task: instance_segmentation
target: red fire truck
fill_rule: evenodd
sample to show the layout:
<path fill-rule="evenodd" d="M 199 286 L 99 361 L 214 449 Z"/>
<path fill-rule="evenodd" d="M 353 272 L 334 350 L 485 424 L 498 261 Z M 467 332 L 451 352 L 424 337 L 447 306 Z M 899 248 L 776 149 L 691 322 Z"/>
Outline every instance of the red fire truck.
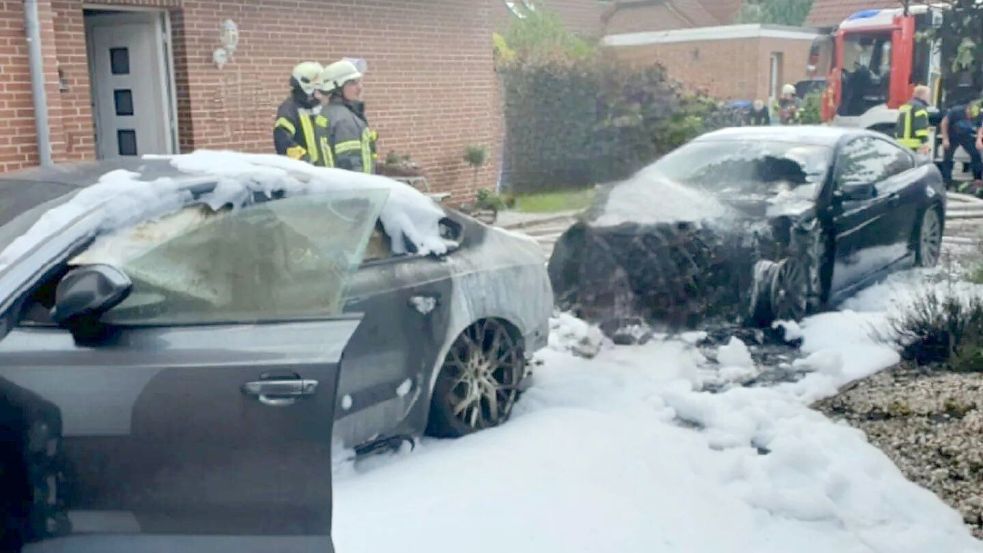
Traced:
<path fill-rule="evenodd" d="M 927 29 L 941 25 L 945 13 L 942 9 L 919 4 L 908 9 L 870 9 L 855 13 L 840 24 L 832 34 L 819 38 L 814 42 L 810 58 L 810 71 L 815 76 L 826 74 L 826 87 L 823 94 L 822 119 L 833 124 L 892 132 L 898 115 L 898 108 L 909 100 L 915 84 L 928 84 L 934 92 L 934 106 L 942 102 L 942 50 L 940 41 L 920 39 L 918 35 Z"/>

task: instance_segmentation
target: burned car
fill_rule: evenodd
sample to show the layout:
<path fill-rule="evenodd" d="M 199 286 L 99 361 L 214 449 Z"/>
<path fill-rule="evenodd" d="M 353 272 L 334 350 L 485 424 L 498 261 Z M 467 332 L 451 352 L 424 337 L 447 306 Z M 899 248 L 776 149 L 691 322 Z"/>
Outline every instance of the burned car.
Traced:
<path fill-rule="evenodd" d="M 525 380 L 527 355 L 545 343 L 553 301 L 543 259 L 535 243 L 494 230 L 439 206 L 416 191 L 385 178 L 314 167 L 282 158 L 202 151 L 170 159 L 106 162 L 63 169 L 37 169 L 0 178 L 0 361 L 1 517 L 5 539 L 43 546 L 58 541 L 62 550 L 330 551 L 332 445 L 367 447 L 401 436 L 457 436 L 505 421 Z"/>
<path fill-rule="evenodd" d="M 672 152 L 624 182 L 603 189 L 583 218 L 559 239 L 548 267 L 559 306 L 611 329 L 642 319 L 684 328 L 710 321 L 767 325 L 776 320 L 794 320 L 835 303 L 891 271 L 915 265 L 932 266 L 939 260 L 946 204 L 944 186 L 937 168 L 877 132 L 825 127 L 762 127 L 727 129 L 706 134 Z"/>

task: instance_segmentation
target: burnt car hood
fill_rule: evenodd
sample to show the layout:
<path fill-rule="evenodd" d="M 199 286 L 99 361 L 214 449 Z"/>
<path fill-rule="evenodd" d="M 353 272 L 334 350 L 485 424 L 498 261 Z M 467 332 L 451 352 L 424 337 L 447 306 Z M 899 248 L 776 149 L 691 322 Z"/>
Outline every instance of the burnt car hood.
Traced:
<path fill-rule="evenodd" d="M 706 209 L 681 209 L 679 218 L 649 218 L 646 210 L 663 209 L 678 199 L 662 195 L 647 202 L 639 199 L 639 216 L 610 217 L 611 193 L 618 185 L 601 189 L 591 207 L 558 241 L 549 263 L 549 272 L 558 307 L 611 329 L 639 320 L 661 323 L 671 328 L 692 328 L 713 321 L 742 324 L 748 318 L 755 288 L 755 266 L 762 260 L 779 260 L 789 255 L 797 233 L 808 232 L 815 215 L 815 206 L 808 201 L 778 203 L 764 198 L 734 197 L 708 197 L 703 192 L 684 199 L 705 202 Z"/>

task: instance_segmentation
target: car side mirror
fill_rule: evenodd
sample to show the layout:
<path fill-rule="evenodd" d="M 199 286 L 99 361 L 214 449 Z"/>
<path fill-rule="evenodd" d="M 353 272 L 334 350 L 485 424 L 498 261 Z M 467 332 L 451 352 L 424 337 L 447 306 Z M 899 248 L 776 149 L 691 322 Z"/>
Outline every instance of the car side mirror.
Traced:
<path fill-rule="evenodd" d="M 55 306 L 51 314 L 53 320 L 61 326 L 71 328 L 81 324 L 93 323 L 104 313 L 118 305 L 127 298 L 132 289 L 132 282 L 121 270 L 109 265 L 95 264 L 77 268 L 67 273 L 58 284 L 56 291 Z"/>
<path fill-rule="evenodd" d="M 875 198 L 877 194 L 877 190 L 875 184 L 852 184 L 843 186 L 834 193 L 834 198 L 840 201 L 865 201 Z"/>

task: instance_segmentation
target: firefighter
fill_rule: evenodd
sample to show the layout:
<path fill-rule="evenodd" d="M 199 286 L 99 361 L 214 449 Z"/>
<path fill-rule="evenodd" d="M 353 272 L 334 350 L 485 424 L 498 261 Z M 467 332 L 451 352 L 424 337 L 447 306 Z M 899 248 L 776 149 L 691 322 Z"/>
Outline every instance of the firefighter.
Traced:
<path fill-rule="evenodd" d="M 294 67 L 290 80 L 291 88 L 290 96 L 279 106 L 273 131 L 274 144 L 277 154 L 286 156 L 292 159 L 305 161 L 318 166 L 331 166 L 330 152 L 327 146 L 327 133 L 328 119 L 321 114 L 322 108 L 314 92 L 321 86 L 320 78 L 323 68 L 318 62 L 302 62 Z"/>
<path fill-rule="evenodd" d="M 782 89 L 780 98 L 775 101 L 774 108 L 776 114 L 777 114 L 782 125 L 791 125 L 798 124 L 800 117 L 800 105 L 795 86 L 791 84 L 785 84 Z"/>
<path fill-rule="evenodd" d="M 751 108 L 748 113 L 748 124 L 752 126 L 767 126 L 771 124 L 771 120 L 769 111 L 764 100 L 756 99 L 753 103 Z"/>
<path fill-rule="evenodd" d="M 927 154 L 930 148 L 929 141 L 929 119 L 928 108 L 931 95 L 931 89 L 923 84 L 914 88 L 913 96 L 911 100 L 899 108 L 899 115 L 895 130 L 895 136 L 899 143 L 906 147 L 923 154 Z"/>
<path fill-rule="evenodd" d="M 352 60 L 345 59 L 334 63 L 326 67 L 321 76 L 321 92 L 328 97 L 323 113 L 329 121 L 328 134 L 329 147 L 334 157 L 334 166 L 341 169 L 373 174 L 375 166 L 377 134 L 369 128 L 365 114 L 365 107 L 361 99 L 363 89 L 361 80 L 364 74 Z"/>
<path fill-rule="evenodd" d="M 983 116 L 979 102 L 956 106 L 948 110 L 941 124 L 941 132 L 944 151 L 944 158 L 941 166 L 944 180 L 948 186 L 952 183 L 953 159 L 956 150 L 961 147 L 968 153 L 971 159 L 971 166 L 973 177 L 976 181 L 983 179 L 983 159 L 981 159 L 981 150 L 983 150 Z"/>

